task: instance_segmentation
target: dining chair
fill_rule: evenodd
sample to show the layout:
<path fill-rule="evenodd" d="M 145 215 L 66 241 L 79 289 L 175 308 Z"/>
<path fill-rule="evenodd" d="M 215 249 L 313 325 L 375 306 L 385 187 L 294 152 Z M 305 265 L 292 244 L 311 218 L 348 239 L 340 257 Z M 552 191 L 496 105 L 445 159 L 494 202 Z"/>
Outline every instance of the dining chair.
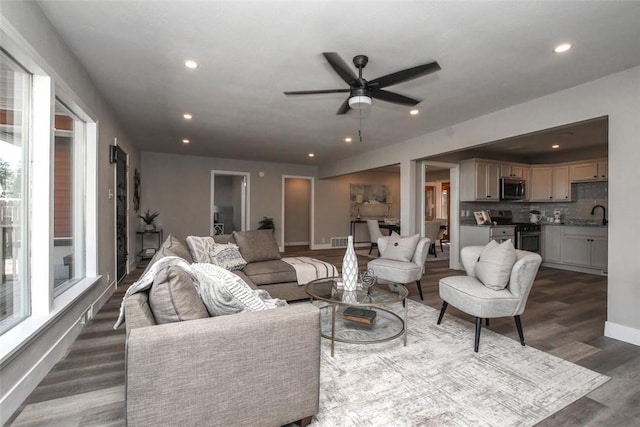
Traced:
<path fill-rule="evenodd" d="M 440 231 L 441 221 L 437 220 L 432 221 L 425 221 L 425 237 L 430 239 L 429 253 L 430 253 L 437 257 L 436 249 L 435 245 L 439 235 Z"/>
<path fill-rule="evenodd" d="M 444 252 L 443 245 L 444 241 L 444 236 L 447 231 L 447 219 L 445 218 L 437 218 L 436 220 L 441 222 L 441 226 L 438 235 L 438 239 L 441 250 L 441 252 Z"/>
<path fill-rule="evenodd" d="M 382 232 L 381 232 L 378 220 L 372 219 L 368 219 L 370 220 L 366 220 L 369 232 L 371 245 L 369 252 L 370 255 L 374 247 L 378 250 L 378 254 L 380 254 L 380 251 L 378 247 L 378 239 L 383 236 Z"/>

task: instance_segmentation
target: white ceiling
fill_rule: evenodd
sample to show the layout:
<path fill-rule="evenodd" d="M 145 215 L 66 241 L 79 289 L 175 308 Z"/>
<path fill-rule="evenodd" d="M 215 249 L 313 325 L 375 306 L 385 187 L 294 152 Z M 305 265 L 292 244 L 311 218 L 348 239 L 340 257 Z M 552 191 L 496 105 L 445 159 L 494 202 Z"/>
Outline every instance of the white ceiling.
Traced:
<path fill-rule="evenodd" d="M 318 164 L 398 142 L 616 72 L 640 65 L 640 1 L 495 1 L 491 2 L 343 1 L 39 1 L 40 6 L 90 76 L 140 150 L 242 159 Z M 361 119 L 355 110 L 343 116 L 335 114 L 347 94 L 332 94 L 286 97 L 282 91 L 343 88 L 347 87 L 326 62 L 321 52 L 338 52 L 348 64 L 356 53 L 370 57 L 362 76 L 368 79 L 436 60 L 442 71 L 386 89 L 421 100 L 418 117 L 409 117 L 409 108 L 376 100 L 361 120 L 364 143 L 356 141 Z M 553 47 L 564 40 L 574 44 L 574 48 L 564 56 L 553 53 Z M 186 70 L 182 63 L 189 57 L 201 63 L 196 71 Z M 181 118 L 185 111 L 195 115 L 190 123 Z M 185 136 L 193 142 L 186 146 L 180 142 Z M 351 144 L 343 142 L 346 135 L 355 138 Z M 307 157 L 308 151 L 317 154 L 313 160 Z"/>

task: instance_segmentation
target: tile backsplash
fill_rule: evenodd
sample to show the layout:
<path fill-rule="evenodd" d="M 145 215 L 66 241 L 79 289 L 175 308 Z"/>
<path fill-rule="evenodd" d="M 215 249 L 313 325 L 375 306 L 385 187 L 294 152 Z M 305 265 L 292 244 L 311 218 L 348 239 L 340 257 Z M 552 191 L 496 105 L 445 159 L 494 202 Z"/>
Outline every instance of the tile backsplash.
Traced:
<path fill-rule="evenodd" d="M 461 214 L 460 218 L 461 224 L 476 224 L 472 212 L 480 210 L 512 210 L 514 222 L 529 222 L 529 212 L 534 209 L 544 213 L 543 217 L 553 217 L 554 211 L 561 211 L 563 220 L 601 220 L 603 211 L 598 210 L 594 216 L 590 215 L 594 205 L 603 205 L 608 211 L 608 181 L 597 182 L 573 183 L 571 186 L 572 202 L 550 202 L 546 203 L 522 202 L 501 202 L 497 203 L 477 202 L 460 202 L 460 210 L 464 213 L 469 212 L 469 216 Z"/>

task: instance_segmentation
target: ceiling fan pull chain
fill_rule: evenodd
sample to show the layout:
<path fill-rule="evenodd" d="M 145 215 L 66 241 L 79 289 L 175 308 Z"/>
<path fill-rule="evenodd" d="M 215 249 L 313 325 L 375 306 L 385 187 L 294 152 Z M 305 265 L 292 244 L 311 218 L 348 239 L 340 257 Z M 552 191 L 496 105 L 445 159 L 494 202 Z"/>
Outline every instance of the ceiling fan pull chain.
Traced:
<path fill-rule="evenodd" d="M 362 109 L 360 109 L 359 112 L 359 141 L 362 142 L 363 142 L 362 135 Z"/>

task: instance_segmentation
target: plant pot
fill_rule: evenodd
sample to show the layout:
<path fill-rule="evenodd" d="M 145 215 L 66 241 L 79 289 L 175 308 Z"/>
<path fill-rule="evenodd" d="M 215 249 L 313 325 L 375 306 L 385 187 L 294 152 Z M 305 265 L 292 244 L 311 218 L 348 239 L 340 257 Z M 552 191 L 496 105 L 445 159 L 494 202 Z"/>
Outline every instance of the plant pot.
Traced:
<path fill-rule="evenodd" d="M 145 224 L 144 229 L 146 231 L 155 231 L 156 227 L 155 228 L 155 224 Z"/>

